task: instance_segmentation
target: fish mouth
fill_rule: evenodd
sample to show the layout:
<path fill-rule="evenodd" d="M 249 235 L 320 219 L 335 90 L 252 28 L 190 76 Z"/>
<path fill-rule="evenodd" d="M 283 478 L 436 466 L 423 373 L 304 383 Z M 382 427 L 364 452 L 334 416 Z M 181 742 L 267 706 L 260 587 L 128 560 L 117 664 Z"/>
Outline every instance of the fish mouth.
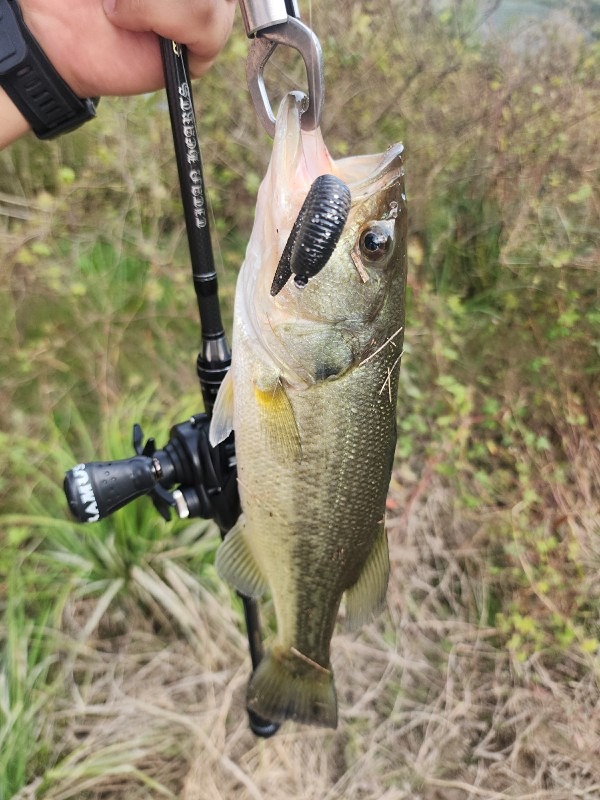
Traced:
<path fill-rule="evenodd" d="M 348 184 L 351 191 L 353 204 L 362 202 L 371 196 L 385 191 L 388 187 L 404 177 L 404 166 L 403 159 L 404 147 L 403 143 L 396 143 L 381 154 L 353 157 L 335 162 L 337 176 Z"/>
<path fill-rule="evenodd" d="M 327 263 L 327 259 L 319 258 L 316 265 L 311 262 L 307 268 L 302 258 L 299 271 L 290 262 L 287 251 L 290 239 L 300 247 L 304 246 L 303 238 L 294 235 L 294 228 L 313 184 L 323 176 L 337 179 L 349 189 L 350 207 L 346 213 L 346 225 L 350 221 L 351 209 L 379 195 L 385 195 L 403 179 L 403 144 L 395 144 L 383 153 L 347 157 L 337 160 L 331 159 L 320 128 L 309 131 L 301 130 L 301 118 L 305 97 L 301 92 L 291 92 L 282 99 L 278 113 L 272 154 L 267 172 L 259 190 L 256 221 L 251 240 L 258 252 L 258 239 L 260 238 L 260 264 L 253 278 L 248 277 L 258 291 L 261 306 L 267 296 L 272 303 L 274 298 L 283 296 L 282 289 L 293 277 L 303 285 Z M 343 223 L 335 232 L 337 241 L 346 227 Z M 403 204 L 404 198 L 397 198 Z M 320 238 L 317 245 L 323 244 Z"/>
<path fill-rule="evenodd" d="M 403 175 L 403 159 L 404 145 L 400 143 L 394 144 L 383 153 L 347 157 L 337 160 L 332 159 L 323 140 L 321 130 L 305 131 L 301 130 L 301 118 L 305 96 L 299 92 L 290 92 L 282 101 L 278 115 L 274 149 L 277 153 L 276 161 L 279 166 L 277 183 L 283 194 L 293 185 L 300 196 L 305 197 L 316 178 L 327 173 L 334 175 L 350 187 L 353 202 L 363 200 L 374 193 L 380 191 Z"/>
<path fill-rule="evenodd" d="M 320 129 L 304 132 L 301 127 L 301 117 L 305 101 L 305 94 L 298 92 L 291 92 L 282 100 L 278 114 L 272 161 L 277 165 L 277 181 L 280 191 L 284 193 L 293 187 L 298 195 L 305 196 L 315 179 L 321 175 L 334 172 L 334 164 L 324 143 Z"/>

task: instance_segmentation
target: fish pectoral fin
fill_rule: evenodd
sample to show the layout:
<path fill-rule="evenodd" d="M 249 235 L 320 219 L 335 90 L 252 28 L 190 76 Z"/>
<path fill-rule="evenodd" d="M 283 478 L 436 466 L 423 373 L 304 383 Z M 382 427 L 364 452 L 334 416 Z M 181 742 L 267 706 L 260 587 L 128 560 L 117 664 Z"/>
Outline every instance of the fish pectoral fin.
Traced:
<path fill-rule="evenodd" d="M 221 578 L 242 594 L 248 597 L 260 597 L 267 591 L 268 585 L 249 545 L 247 531 L 242 516 L 222 542 L 217 551 L 215 562 L 216 569 Z"/>
<path fill-rule="evenodd" d="M 211 445 L 215 447 L 221 442 L 225 440 L 233 430 L 233 380 L 231 370 L 227 373 L 219 389 L 213 410 L 212 415 L 209 432 L 209 440 Z"/>
<path fill-rule="evenodd" d="M 266 653 L 250 679 L 247 695 L 247 707 L 263 718 L 275 722 L 282 722 L 289 718 L 301 723 L 333 728 L 337 728 L 337 703 L 333 675 L 330 669 L 323 667 L 302 654 L 294 648 L 284 648 L 277 644 L 271 652 Z"/>
<path fill-rule="evenodd" d="M 389 556 L 387 536 L 383 520 L 372 549 L 357 581 L 345 592 L 346 627 L 350 630 L 354 630 L 373 619 L 382 609 L 385 604 L 389 573 Z"/>
<path fill-rule="evenodd" d="M 301 441 L 293 407 L 283 384 L 279 378 L 273 386 L 265 389 L 255 384 L 254 392 L 260 416 L 261 424 L 269 442 L 273 448 L 280 456 L 296 460 L 301 457 Z"/>

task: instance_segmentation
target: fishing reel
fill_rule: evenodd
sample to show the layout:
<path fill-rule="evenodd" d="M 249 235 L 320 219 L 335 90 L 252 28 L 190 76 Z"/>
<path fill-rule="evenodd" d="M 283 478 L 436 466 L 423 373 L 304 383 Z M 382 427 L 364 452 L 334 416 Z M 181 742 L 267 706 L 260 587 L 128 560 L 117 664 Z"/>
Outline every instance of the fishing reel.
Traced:
<path fill-rule="evenodd" d="M 232 528 L 240 514 L 240 509 L 233 433 L 215 448 L 209 442 L 210 417 L 206 414 L 199 414 L 171 427 L 169 442 L 161 449 L 157 449 L 154 438 L 150 438 L 143 444 L 143 431 L 137 423 L 133 425 L 133 448 L 136 455 L 130 458 L 103 462 L 90 462 L 77 465 L 67 472 L 64 481 L 64 490 L 71 513 L 81 523 L 91 523 L 103 519 L 138 498 L 149 495 L 161 517 L 168 521 L 173 510 L 181 519 L 197 517 L 215 520 L 223 536 Z M 252 665 L 255 670 L 263 656 L 258 607 L 255 600 L 241 595 L 243 605 Z M 250 729 L 258 736 L 268 738 L 278 731 L 278 724 L 263 719 L 248 709 Z"/>
<path fill-rule="evenodd" d="M 157 449 L 154 438 L 150 438 L 143 444 L 143 431 L 137 423 L 133 428 L 133 448 L 136 455 L 128 459 L 80 464 L 67 471 L 64 481 L 64 488 L 71 513 L 81 523 L 92 523 L 104 518 L 138 498 L 148 494 L 163 518 L 168 521 L 173 510 L 180 519 L 197 517 L 214 520 L 222 532 L 229 531 L 241 513 L 236 482 L 235 453 L 233 435 L 216 447 L 211 446 L 208 437 L 210 418 L 205 414 L 199 414 L 171 428 L 169 442 L 161 449 Z"/>

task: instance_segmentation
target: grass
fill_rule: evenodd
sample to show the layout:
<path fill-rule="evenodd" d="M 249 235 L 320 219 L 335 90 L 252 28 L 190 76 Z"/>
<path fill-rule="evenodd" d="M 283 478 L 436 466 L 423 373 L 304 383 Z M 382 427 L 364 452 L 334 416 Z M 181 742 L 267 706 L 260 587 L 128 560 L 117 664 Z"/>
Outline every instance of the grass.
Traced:
<path fill-rule="evenodd" d="M 411 208 L 411 261 L 406 346 L 401 379 L 397 460 L 387 505 L 392 574 L 387 613 L 355 636 L 336 635 L 332 649 L 342 717 L 337 731 L 312 731 L 288 724 L 270 741 L 257 741 L 248 730 L 243 700 L 250 665 L 239 604 L 217 578 L 212 564 L 218 537 L 204 522 L 165 524 L 144 500 L 91 527 L 76 526 L 68 516 L 61 486 L 63 472 L 80 461 L 129 456 L 133 421 L 164 443 L 171 425 L 201 409 L 194 371 L 198 334 L 166 115 L 159 96 L 104 103 L 98 123 L 54 143 L 22 142 L 0 156 L 0 372 L 0 538 L 0 800 L 311 797 L 401 800 L 567 800 L 599 796 L 600 626 L 599 292 L 600 230 L 597 189 L 598 46 L 546 30 L 545 49 L 515 54 L 495 40 L 482 49 L 463 3 L 439 17 L 422 4 L 400 2 L 375 14 L 349 5 L 346 31 L 339 37 L 339 9 L 314 3 L 312 22 L 325 44 L 329 93 L 324 129 L 333 154 L 375 151 L 402 137 L 407 145 L 407 178 Z M 230 323 L 234 280 L 251 222 L 256 185 L 271 149 L 251 112 L 241 79 L 247 44 L 240 30 L 200 91 L 205 170 L 211 190 L 219 274 L 226 318 Z M 360 82 L 350 68 L 363 55 L 370 42 Z"/>

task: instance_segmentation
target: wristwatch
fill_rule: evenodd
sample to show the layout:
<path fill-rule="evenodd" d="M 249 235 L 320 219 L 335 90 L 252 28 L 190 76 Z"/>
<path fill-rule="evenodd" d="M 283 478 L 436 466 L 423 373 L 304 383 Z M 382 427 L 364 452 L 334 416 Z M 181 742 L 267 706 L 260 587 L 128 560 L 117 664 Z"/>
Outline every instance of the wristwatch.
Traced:
<path fill-rule="evenodd" d="M 29 123 L 37 137 L 41 139 L 50 139 L 75 129 L 95 116 L 98 98 L 79 98 L 57 72 L 26 25 L 17 0 L 0 0 L 0 85 Z"/>

